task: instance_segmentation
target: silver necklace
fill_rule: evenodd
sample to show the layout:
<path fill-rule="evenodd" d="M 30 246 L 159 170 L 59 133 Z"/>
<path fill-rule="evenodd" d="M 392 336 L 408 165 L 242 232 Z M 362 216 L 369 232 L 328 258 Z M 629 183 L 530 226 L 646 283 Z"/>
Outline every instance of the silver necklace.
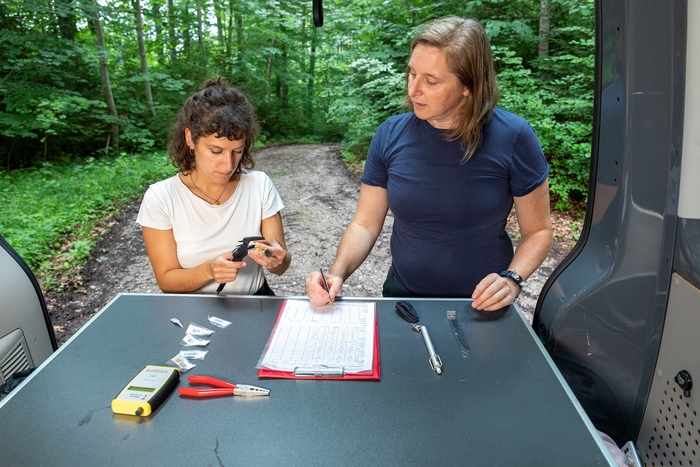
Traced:
<path fill-rule="evenodd" d="M 213 204 L 216 205 L 220 205 L 219 199 L 222 197 L 225 192 L 230 181 L 230 178 L 226 183 L 224 189 L 218 198 L 214 199 L 214 198 L 208 195 L 199 188 L 194 181 L 192 176 L 192 172 L 190 172 L 190 178 L 194 187 L 201 193 L 208 198 L 214 200 Z"/>

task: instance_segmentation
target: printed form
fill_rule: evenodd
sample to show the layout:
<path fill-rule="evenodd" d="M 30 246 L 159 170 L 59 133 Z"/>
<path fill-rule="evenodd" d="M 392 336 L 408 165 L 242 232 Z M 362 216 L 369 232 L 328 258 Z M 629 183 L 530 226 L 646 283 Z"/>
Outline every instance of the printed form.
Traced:
<path fill-rule="evenodd" d="M 298 300 L 287 300 L 277 323 L 275 331 L 265 355 L 260 363 L 262 367 L 280 371 L 293 371 L 297 367 L 331 366 L 335 367 L 342 366 L 346 373 L 358 373 L 372 370 L 376 314 L 375 302 L 356 302 L 336 301 L 333 307 L 329 304 L 321 307 L 314 307 L 308 301 Z"/>

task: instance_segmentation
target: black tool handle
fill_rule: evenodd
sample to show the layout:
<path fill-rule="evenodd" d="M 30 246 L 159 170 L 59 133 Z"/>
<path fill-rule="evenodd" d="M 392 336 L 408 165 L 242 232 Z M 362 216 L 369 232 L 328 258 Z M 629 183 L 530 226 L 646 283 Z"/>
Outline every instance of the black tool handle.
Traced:
<path fill-rule="evenodd" d="M 231 261 L 236 262 L 240 261 L 247 255 L 248 249 L 248 244 L 253 241 L 264 240 L 266 237 L 258 236 L 252 236 L 250 237 L 246 237 L 242 240 L 240 244 L 235 247 L 232 251 L 232 257 Z M 218 295 L 222 291 L 225 286 L 225 283 L 218 285 L 216 293 Z"/>

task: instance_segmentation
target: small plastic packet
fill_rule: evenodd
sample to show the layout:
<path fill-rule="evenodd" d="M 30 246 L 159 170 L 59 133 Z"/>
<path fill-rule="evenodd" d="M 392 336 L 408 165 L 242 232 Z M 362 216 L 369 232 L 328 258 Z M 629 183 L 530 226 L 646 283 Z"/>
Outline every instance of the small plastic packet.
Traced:
<path fill-rule="evenodd" d="M 195 367 L 196 365 L 191 363 L 188 359 L 178 354 L 170 360 L 165 363 L 168 365 L 177 367 L 181 373 L 185 373 Z"/>
<path fill-rule="evenodd" d="M 188 327 L 186 331 L 187 334 L 195 336 L 208 336 L 212 335 L 215 331 L 199 325 L 195 323 L 191 322 Z"/>
<path fill-rule="evenodd" d="M 207 350 L 181 350 L 178 355 L 183 357 L 187 359 L 192 359 L 203 360 L 205 356 L 208 352 Z"/>
<path fill-rule="evenodd" d="M 186 346 L 193 346 L 206 347 L 212 340 L 198 338 L 198 337 L 188 334 L 187 333 L 181 342 L 181 345 Z"/>
<path fill-rule="evenodd" d="M 232 324 L 231 322 L 222 319 L 217 317 L 209 316 L 208 315 L 208 319 L 211 324 L 220 328 L 225 328 Z"/>

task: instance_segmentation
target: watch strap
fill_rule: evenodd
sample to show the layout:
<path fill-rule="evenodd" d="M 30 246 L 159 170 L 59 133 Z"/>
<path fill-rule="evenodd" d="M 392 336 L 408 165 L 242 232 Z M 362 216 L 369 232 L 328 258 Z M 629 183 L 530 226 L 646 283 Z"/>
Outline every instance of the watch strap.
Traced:
<path fill-rule="evenodd" d="M 526 284 L 522 277 L 514 271 L 509 270 L 505 270 L 498 274 L 502 277 L 510 278 L 511 279 L 519 285 L 518 295 L 515 297 L 517 298 L 522 290 L 522 289 Z"/>

